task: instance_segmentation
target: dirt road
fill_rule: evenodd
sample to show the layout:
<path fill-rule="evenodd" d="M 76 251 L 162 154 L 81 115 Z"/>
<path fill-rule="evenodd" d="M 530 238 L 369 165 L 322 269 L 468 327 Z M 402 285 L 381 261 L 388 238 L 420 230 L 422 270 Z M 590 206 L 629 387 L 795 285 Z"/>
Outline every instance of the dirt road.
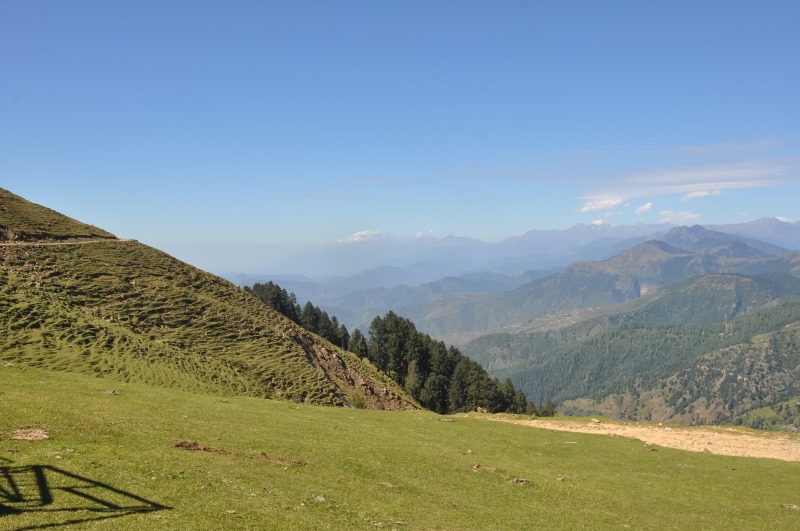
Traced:
<path fill-rule="evenodd" d="M 690 451 L 711 453 L 721 455 L 769 458 L 790 461 L 800 461 L 800 445 L 797 434 L 786 434 L 766 432 L 759 433 L 728 427 L 667 427 L 632 423 L 624 424 L 591 421 L 583 422 L 544 419 L 524 420 L 497 417 L 492 420 L 509 422 L 544 429 L 574 432 L 622 436 L 642 440 L 646 444 L 650 444 Z"/>

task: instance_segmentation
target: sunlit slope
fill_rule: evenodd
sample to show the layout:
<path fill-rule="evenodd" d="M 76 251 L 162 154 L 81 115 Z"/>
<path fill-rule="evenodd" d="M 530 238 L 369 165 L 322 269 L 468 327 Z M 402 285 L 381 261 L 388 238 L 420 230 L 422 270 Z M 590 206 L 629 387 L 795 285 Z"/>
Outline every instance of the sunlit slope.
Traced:
<path fill-rule="evenodd" d="M 265 307 L 262 303 L 229 282 L 199 270 L 139 242 L 108 239 L 50 245 L 15 243 L 0 246 L 0 359 L 30 366 L 107 376 L 129 381 L 194 391 L 272 397 L 319 404 L 337 405 L 356 400 L 370 407 L 391 408 L 413 407 L 404 397 L 404 393 L 366 362 L 325 342 Z"/>
<path fill-rule="evenodd" d="M 0 241 L 63 240 L 81 238 L 114 238 L 113 234 L 93 226 L 75 220 L 45 207 L 30 202 L 0 187 Z"/>

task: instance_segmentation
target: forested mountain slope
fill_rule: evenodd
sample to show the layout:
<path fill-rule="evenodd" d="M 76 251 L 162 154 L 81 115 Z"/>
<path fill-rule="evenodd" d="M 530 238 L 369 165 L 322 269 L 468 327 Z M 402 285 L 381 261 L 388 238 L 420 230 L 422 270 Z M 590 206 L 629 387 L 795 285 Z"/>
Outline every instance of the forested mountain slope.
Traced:
<path fill-rule="evenodd" d="M 489 368 L 497 377 L 508 377 L 532 399 L 552 398 L 568 412 L 601 413 L 628 419 L 703 423 L 724 420 L 756 408 L 779 403 L 799 394 L 794 377 L 800 369 L 800 353 L 797 349 L 796 331 L 800 320 L 800 303 L 797 279 L 755 279 L 725 275 L 698 278 L 649 297 L 649 303 L 584 321 L 563 328 L 531 333 L 486 335 L 462 347 L 466 354 Z M 725 377 L 730 385 L 722 385 Z"/>

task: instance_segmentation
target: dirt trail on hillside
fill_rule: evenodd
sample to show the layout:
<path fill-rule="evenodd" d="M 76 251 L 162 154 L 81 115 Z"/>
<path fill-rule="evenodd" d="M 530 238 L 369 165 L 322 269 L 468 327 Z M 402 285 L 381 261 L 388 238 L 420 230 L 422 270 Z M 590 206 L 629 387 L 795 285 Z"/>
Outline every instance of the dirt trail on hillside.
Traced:
<path fill-rule="evenodd" d="M 15 247 L 55 246 L 73 245 L 94 244 L 112 242 L 123 242 L 134 241 L 130 239 L 120 238 L 107 238 L 103 239 L 70 240 L 66 241 L 0 241 L 0 246 Z"/>
<path fill-rule="evenodd" d="M 754 433 L 730 427 L 667 427 L 639 424 L 620 424 L 600 422 L 580 422 L 542 419 L 522 420 L 497 417 L 492 420 L 509 422 L 543 429 L 627 437 L 637 439 L 649 444 L 690 451 L 711 453 L 720 455 L 768 458 L 790 461 L 800 461 L 800 445 L 797 434 L 762 433 Z"/>

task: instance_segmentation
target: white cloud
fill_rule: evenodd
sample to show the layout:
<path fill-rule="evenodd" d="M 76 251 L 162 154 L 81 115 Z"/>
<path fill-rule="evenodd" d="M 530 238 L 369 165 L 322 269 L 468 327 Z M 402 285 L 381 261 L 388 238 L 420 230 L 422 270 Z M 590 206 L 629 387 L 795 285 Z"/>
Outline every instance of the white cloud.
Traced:
<path fill-rule="evenodd" d="M 337 240 L 338 243 L 354 243 L 368 240 L 372 240 L 381 237 L 382 235 L 380 232 L 372 230 L 365 230 L 354 233 L 346 238 Z"/>
<path fill-rule="evenodd" d="M 694 199 L 711 196 L 719 196 L 723 193 L 719 190 L 709 191 L 701 190 L 703 191 L 696 191 L 688 193 L 681 199 L 684 202 Z"/>
<path fill-rule="evenodd" d="M 782 216 L 776 216 L 776 219 L 782 222 L 791 223 L 792 223 L 792 220 L 789 218 Z"/>
<path fill-rule="evenodd" d="M 579 212 L 585 213 L 596 210 L 612 208 L 634 198 L 648 197 L 678 194 L 684 197 L 684 201 L 712 195 L 719 195 L 726 191 L 770 187 L 779 185 L 792 170 L 792 166 L 779 161 L 759 160 L 724 164 L 714 164 L 686 167 L 663 168 L 659 170 L 622 176 L 614 181 L 604 181 L 603 191 L 582 196 L 584 203 Z"/>
<path fill-rule="evenodd" d="M 683 224 L 695 221 L 701 217 L 699 214 L 683 211 L 676 212 L 668 210 L 665 210 L 660 212 L 662 223 L 673 224 Z"/>
<path fill-rule="evenodd" d="M 596 226 L 598 225 L 602 225 L 603 223 L 603 219 L 596 219 L 592 221 L 591 224 Z"/>
<path fill-rule="evenodd" d="M 619 197 L 601 197 L 600 196 L 593 198 L 589 197 L 580 210 L 581 213 L 584 213 L 596 210 L 601 210 L 613 208 L 623 203 L 623 199 Z"/>
<path fill-rule="evenodd" d="M 651 210 L 653 206 L 653 202 L 649 202 L 642 205 L 640 206 L 635 208 L 635 213 L 638 214 L 636 215 L 645 213 Z"/>
<path fill-rule="evenodd" d="M 734 164 L 714 165 L 671 169 L 645 174 L 633 175 L 627 181 L 629 196 L 679 194 L 686 195 L 712 191 L 721 193 L 726 190 L 768 187 L 778 184 L 778 177 L 788 172 L 789 168 L 783 165 L 760 161 L 761 162 L 743 162 Z"/>

